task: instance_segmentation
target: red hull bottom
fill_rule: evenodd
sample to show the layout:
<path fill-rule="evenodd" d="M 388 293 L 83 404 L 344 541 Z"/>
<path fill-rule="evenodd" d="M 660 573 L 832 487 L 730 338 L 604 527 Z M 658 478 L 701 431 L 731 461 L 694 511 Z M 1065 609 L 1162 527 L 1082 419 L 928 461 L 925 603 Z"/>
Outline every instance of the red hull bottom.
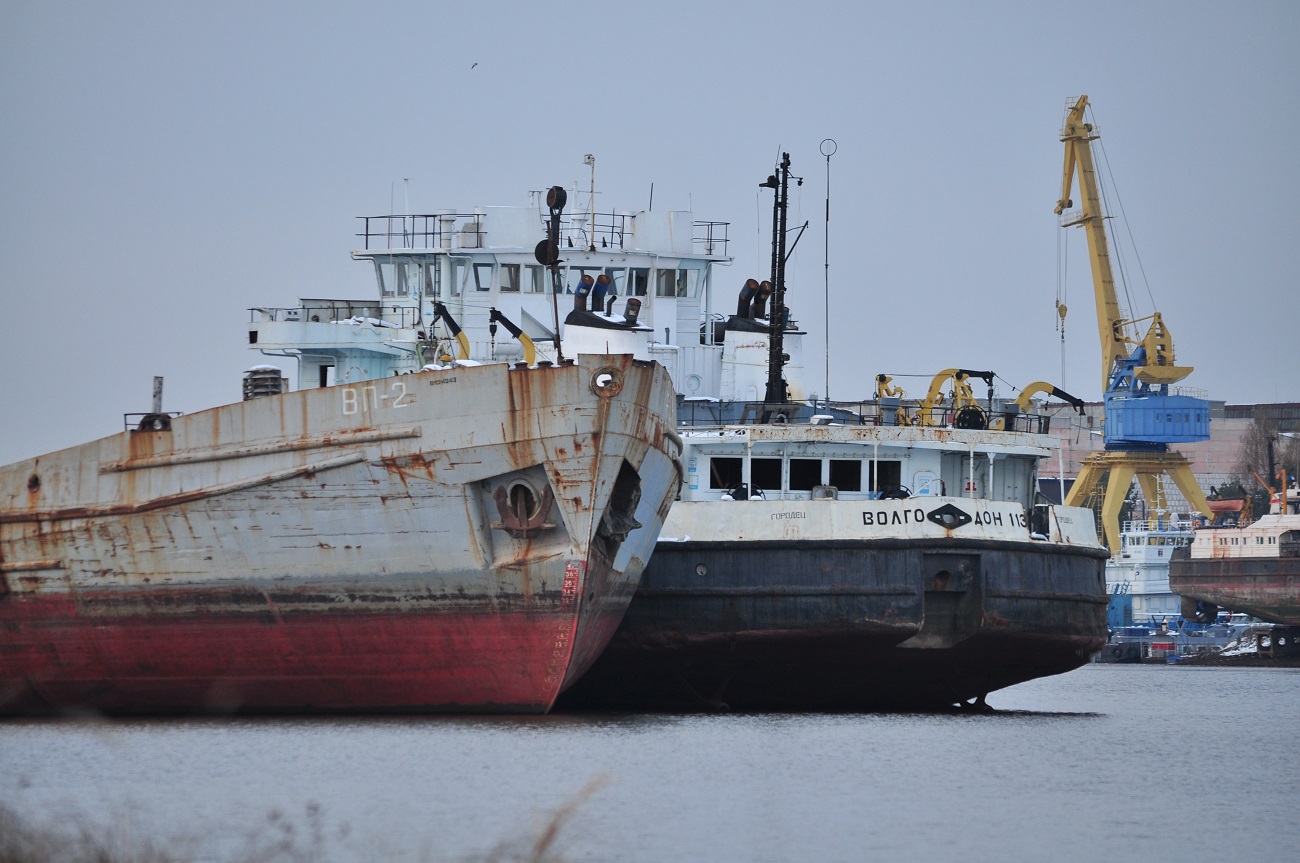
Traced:
<path fill-rule="evenodd" d="M 156 618 L 93 620 L 71 618 L 64 603 L 26 603 L 21 619 L 6 613 L 0 624 L 0 713 L 51 713 L 92 710 L 116 714 L 205 713 L 546 712 L 563 686 L 575 638 L 577 613 L 301 614 L 279 620 L 211 617 L 164 620 Z M 619 621 L 587 618 L 583 625 L 611 631 Z"/>

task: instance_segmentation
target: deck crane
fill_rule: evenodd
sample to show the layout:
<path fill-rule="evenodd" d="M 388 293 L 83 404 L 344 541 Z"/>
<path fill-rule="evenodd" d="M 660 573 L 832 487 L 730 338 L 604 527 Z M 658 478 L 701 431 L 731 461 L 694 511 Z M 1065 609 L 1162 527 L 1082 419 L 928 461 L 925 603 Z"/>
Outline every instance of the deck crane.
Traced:
<path fill-rule="evenodd" d="M 1107 544 L 1113 553 L 1120 548 L 1119 511 L 1135 477 L 1150 505 L 1157 511 L 1167 508 L 1162 477 L 1169 475 L 1192 507 L 1210 517 L 1209 506 L 1185 456 L 1169 449 L 1169 444 L 1209 439 L 1209 403 L 1203 399 L 1170 393 L 1169 388 L 1194 369 L 1175 365 L 1173 341 L 1160 313 L 1128 321 L 1121 312 L 1115 290 L 1104 223 L 1104 215 L 1090 143 L 1100 137 L 1083 116 L 1089 100 L 1085 94 L 1068 111 L 1061 135 L 1065 150 L 1061 197 L 1055 206 L 1062 227 L 1078 226 L 1086 229 L 1102 352 L 1102 377 L 1104 396 L 1104 450 L 1089 454 L 1065 501 L 1067 505 L 1085 506 L 1097 499 L 1099 486 L 1106 483 L 1099 516 Z M 1072 212 L 1071 184 L 1077 172 L 1083 208 Z M 1137 337 L 1137 324 L 1150 322 L 1145 336 Z"/>

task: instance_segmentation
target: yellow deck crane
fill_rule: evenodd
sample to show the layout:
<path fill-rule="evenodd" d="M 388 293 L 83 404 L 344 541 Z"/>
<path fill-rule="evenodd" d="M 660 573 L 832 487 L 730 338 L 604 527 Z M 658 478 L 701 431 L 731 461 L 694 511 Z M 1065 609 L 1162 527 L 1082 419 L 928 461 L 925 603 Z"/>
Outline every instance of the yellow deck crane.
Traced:
<path fill-rule="evenodd" d="M 1207 400 L 1169 393 L 1169 386 L 1185 378 L 1193 369 L 1175 365 L 1173 341 L 1159 312 L 1137 320 L 1126 320 L 1120 310 L 1112 273 L 1102 205 L 1090 143 L 1099 137 L 1084 118 L 1088 97 L 1082 95 L 1068 113 L 1060 136 L 1066 147 L 1061 196 L 1055 208 L 1063 227 L 1078 226 L 1086 229 L 1102 352 L 1102 379 L 1105 396 L 1104 451 L 1089 454 L 1064 503 L 1096 509 L 1100 497 L 1100 525 L 1112 553 L 1120 548 L 1119 512 L 1135 477 L 1151 508 L 1158 512 L 1167 508 L 1162 478 L 1169 475 L 1192 507 L 1211 518 L 1208 504 L 1185 456 L 1168 448 L 1169 444 L 1209 439 L 1209 408 Z M 1072 182 L 1077 172 L 1083 209 L 1070 212 Z M 1138 338 L 1136 325 L 1150 321 L 1146 335 Z"/>

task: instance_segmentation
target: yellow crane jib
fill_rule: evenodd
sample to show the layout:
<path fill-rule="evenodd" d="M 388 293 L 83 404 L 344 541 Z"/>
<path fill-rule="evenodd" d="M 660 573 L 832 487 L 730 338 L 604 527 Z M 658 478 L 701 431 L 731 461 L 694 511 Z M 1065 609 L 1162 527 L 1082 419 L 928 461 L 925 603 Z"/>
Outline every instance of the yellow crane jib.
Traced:
<path fill-rule="evenodd" d="M 433 305 L 434 315 L 434 322 L 441 320 L 446 324 L 457 345 L 457 359 L 466 360 L 470 359 L 470 344 L 467 336 L 462 330 L 446 308 L 444 304 L 436 301 Z"/>
<path fill-rule="evenodd" d="M 1007 403 L 1002 417 L 994 419 L 990 427 L 995 430 L 1016 430 L 1016 417 L 1030 413 L 1033 399 L 1040 394 L 1056 398 L 1073 406 L 1079 415 L 1085 414 L 1085 405 L 1084 401 L 1045 381 L 1036 381 L 1025 386 L 1016 399 Z M 1047 433 L 1051 427 L 1045 415 L 1033 430 L 1039 433 Z"/>
<path fill-rule="evenodd" d="M 529 366 L 536 366 L 536 353 L 535 346 L 531 338 L 493 306 L 490 310 L 489 321 L 489 329 L 491 336 L 495 337 L 498 322 L 506 328 L 521 345 L 523 350 L 523 360 Z"/>
<path fill-rule="evenodd" d="M 902 399 L 905 394 L 903 388 L 892 384 L 893 378 L 883 373 L 876 376 L 876 396 L 878 404 L 880 418 L 878 422 L 888 422 L 893 425 L 904 426 L 912 425 L 912 421 L 902 403 Z"/>
<path fill-rule="evenodd" d="M 948 426 L 965 429 L 988 429 L 987 414 L 974 395 L 969 382 L 970 377 L 983 379 L 989 387 L 991 399 L 994 372 L 949 368 L 935 375 L 926 396 L 921 402 L 917 421 L 920 426 Z M 952 391 L 949 406 L 946 410 L 939 410 L 944 398 L 943 387 L 951 380 Z"/>

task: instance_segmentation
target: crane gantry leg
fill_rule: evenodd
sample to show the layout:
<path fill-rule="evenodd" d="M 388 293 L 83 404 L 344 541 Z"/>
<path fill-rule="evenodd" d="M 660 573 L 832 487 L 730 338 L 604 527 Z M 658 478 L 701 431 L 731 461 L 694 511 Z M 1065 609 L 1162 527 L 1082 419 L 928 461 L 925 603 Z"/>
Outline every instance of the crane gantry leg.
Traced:
<path fill-rule="evenodd" d="M 1136 476 L 1150 505 L 1158 509 L 1167 504 L 1160 479 L 1167 475 L 1172 479 L 1191 507 L 1208 518 L 1212 517 L 1204 493 L 1195 479 L 1190 464 L 1181 452 L 1152 452 L 1100 451 L 1089 454 L 1066 498 L 1065 505 L 1097 508 L 1095 500 L 1097 486 L 1106 478 L 1107 483 L 1100 510 L 1103 538 L 1113 554 L 1118 553 L 1120 546 L 1119 512 Z"/>

